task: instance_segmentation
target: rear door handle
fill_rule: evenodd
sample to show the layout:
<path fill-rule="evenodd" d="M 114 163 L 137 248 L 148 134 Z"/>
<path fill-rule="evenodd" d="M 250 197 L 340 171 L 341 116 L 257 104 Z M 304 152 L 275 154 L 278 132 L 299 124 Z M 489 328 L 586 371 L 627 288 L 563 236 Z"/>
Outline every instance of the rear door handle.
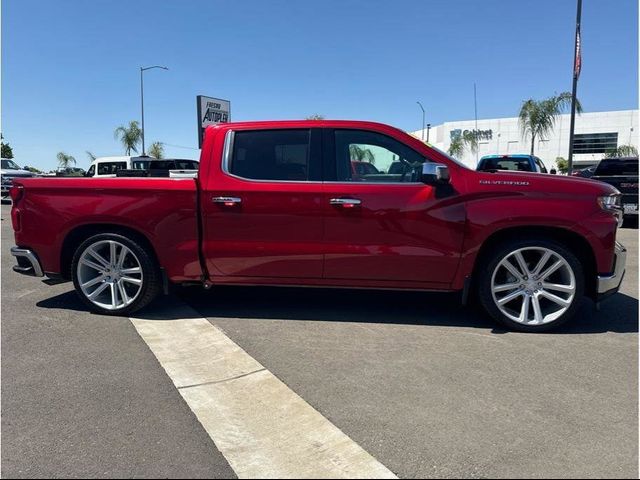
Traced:
<path fill-rule="evenodd" d="M 352 198 L 332 198 L 329 203 L 332 205 L 340 206 L 344 208 L 353 208 L 361 205 L 361 200 Z"/>
<path fill-rule="evenodd" d="M 213 197 L 212 199 L 213 203 L 223 204 L 225 206 L 232 206 L 236 205 L 241 204 L 242 200 L 242 199 L 238 197 L 233 197 L 221 196 L 219 197 Z"/>

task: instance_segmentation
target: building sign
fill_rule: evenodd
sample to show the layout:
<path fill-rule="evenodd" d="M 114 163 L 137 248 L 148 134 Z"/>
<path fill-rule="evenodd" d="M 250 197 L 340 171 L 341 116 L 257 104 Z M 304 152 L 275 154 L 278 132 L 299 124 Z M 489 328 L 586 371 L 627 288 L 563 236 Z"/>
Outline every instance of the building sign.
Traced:
<path fill-rule="evenodd" d="M 461 136 L 473 135 L 478 140 L 492 140 L 493 134 L 492 129 L 484 130 L 466 130 L 462 131 L 461 129 L 455 129 L 450 131 L 450 138 L 452 139 L 457 138 Z"/>
<path fill-rule="evenodd" d="M 205 128 L 209 125 L 213 125 L 221 123 L 226 123 L 230 121 L 230 101 L 198 95 L 197 100 L 198 130 L 198 142 L 199 148 L 202 148 Z"/>

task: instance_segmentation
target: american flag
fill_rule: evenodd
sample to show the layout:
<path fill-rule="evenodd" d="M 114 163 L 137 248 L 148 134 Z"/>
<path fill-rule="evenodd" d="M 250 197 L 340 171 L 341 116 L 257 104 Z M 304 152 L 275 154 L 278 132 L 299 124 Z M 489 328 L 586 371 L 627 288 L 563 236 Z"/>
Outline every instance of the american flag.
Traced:
<path fill-rule="evenodd" d="M 581 70 L 581 66 L 582 62 L 581 57 L 581 38 L 580 31 L 579 28 L 576 32 L 576 49 L 575 56 L 574 75 L 577 79 L 579 77 Z"/>

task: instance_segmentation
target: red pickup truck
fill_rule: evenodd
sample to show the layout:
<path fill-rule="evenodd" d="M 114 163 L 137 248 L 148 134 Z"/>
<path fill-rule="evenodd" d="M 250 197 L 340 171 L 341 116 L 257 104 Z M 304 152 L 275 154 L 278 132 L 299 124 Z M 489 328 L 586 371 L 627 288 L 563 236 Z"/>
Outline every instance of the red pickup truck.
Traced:
<path fill-rule="evenodd" d="M 198 178 L 49 178 L 16 179 L 11 192 L 17 273 L 72 281 L 81 299 L 92 310 L 107 314 L 129 314 L 148 304 L 171 283 L 182 284 L 289 285 L 462 292 L 463 303 L 472 292 L 491 316 L 513 329 L 542 332 L 571 318 L 584 294 L 597 301 L 618 290 L 625 269 L 626 251 L 615 239 L 621 215 L 619 191 L 608 185 L 586 179 L 502 171 L 476 173 L 442 152 L 393 127 L 366 121 L 315 121 L 235 122 L 208 128 L 202 150 Z M 352 166 L 352 151 L 365 151 L 374 168 L 361 175 Z"/>

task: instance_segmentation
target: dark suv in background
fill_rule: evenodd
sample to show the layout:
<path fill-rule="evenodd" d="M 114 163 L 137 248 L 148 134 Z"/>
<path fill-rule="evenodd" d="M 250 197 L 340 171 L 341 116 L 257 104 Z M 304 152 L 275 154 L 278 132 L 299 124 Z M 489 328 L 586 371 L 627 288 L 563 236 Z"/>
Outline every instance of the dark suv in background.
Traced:
<path fill-rule="evenodd" d="M 621 157 L 617 158 L 606 158 L 601 160 L 591 178 L 597 180 L 610 184 L 619 190 L 622 194 L 622 202 L 625 218 L 638 218 L 638 157 Z"/>

